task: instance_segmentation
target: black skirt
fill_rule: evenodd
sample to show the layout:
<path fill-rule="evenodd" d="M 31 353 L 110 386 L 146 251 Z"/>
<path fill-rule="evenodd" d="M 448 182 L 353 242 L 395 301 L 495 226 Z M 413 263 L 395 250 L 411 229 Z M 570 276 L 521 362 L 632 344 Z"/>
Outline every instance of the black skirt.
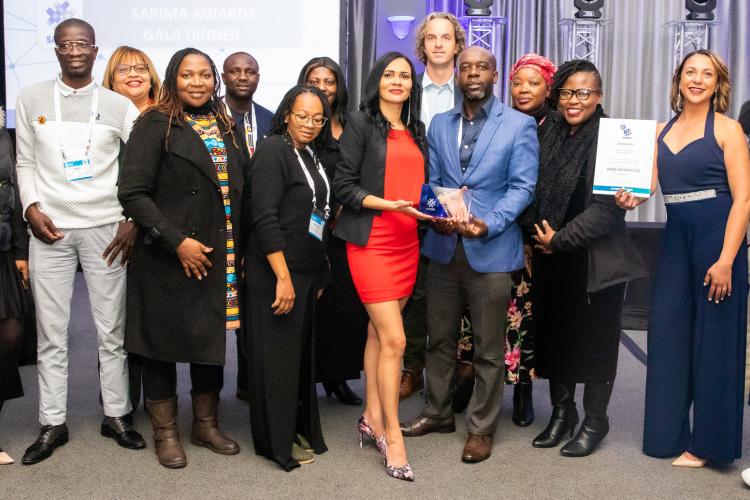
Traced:
<path fill-rule="evenodd" d="M 23 322 L 24 313 L 22 283 L 20 274 L 17 270 L 11 251 L 0 252 L 0 320 L 15 318 Z M 0 334 L 0 401 L 12 399 L 23 396 L 23 390 L 18 365 L 18 353 L 11 349 L 11 345 L 4 345 L 2 336 Z"/>
<path fill-rule="evenodd" d="M 594 293 L 587 293 L 587 271 L 588 263 L 587 250 L 583 249 L 576 252 L 561 252 L 545 255 L 535 249 L 532 264 L 534 285 L 531 291 L 536 325 L 535 352 L 535 371 L 538 376 L 566 383 L 576 383 L 614 380 L 617 368 L 622 309 L 626 284 L 615 285 Z"/>
<path fill-rule="evenodd" d="M 243 296 L 245 301 L 245 327 L 249 326 L 249 334 L 245 336 L 249 368 L 248 377 L 251 429 L 256 453 L 275 461 L 288 471 L 300 465 L 291 458 L 291 450 L 295 435 L 299 433 L 307 439 L 317 454 L 327 451 L 321 430 L 315 385 L 314 346 L 313 332 L 315 312 L 315 299 L 317 290 L 316 273 L 290 271 L 296 298 L 292 311 L 288 315 L 275 316 L 271 307 L 276 295 L 276 278 L 266 259 L 249 252 L 245 256 L 246 289 Z"/>
<path fill-rule="evenodd" d="M 316 305 L 315 347 L 316 351 L 316 382 L 340 382 L 353 379 L 358 379 L 363 368 L 363 359 L 367 333 L 368 315 L 357 293 L 351 278 L 346 251 L 346 242 L 333 236 L 329 242 L 327 254 L 331 268 L 332 282 L 326 289 Z"/>
<path fill-rule="evenodd" d="M 23 298 L 23 287 L 20 274 L 15 265 L 15 261 L 11 251 L 2 251 L 0 254 L 0 319 L 13 318 L 23 319 L 24 315 Z"/>

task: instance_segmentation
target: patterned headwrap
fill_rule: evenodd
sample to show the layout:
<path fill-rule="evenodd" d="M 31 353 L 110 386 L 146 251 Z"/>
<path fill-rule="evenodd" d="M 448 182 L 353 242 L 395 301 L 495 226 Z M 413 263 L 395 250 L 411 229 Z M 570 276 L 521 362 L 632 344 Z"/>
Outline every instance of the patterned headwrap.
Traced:
<path fill-rule="evenodd" d="M 557 68 L 550 60 L 543 56 L 534 53 L 530 53 L 521 57 L 513 66 L 510 73 L 510 80 L 512 81 L 519 70 L 525 67 L 529 67 L 539 72 L 548 85 L 548 87 L 552 85 L 552 80 Z"/>

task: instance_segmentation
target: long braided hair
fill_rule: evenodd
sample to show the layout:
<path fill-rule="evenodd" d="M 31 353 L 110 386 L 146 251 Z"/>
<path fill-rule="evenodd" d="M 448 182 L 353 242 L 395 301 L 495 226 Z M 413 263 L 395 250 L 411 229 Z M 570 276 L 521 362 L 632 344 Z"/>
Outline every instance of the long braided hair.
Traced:
<path fill-rule="evenodd" d="M 197 55 L 205 58 L 209 63 L 214 79 L 214 86 L 210 100 L 211 112 L 215 114 L 218 120 L 223 126 L 225 135 L 230 135 L 234 146 L 239 147 L 233 132 L 233 121 L 227 113 L 224 105 L 219 96 L 220 84 L 220 77 L 214 62 L 207 54 L 197 49 L 189 47 L 175 53 L 170 60 L 166 69 L 164 81 L 160 91 L 155 105 L 151 108 L 168 116 L 169 120 L 165 141 L 165 149 L 168 149 L 169 134 L 173 124 L 179 128 L 185 125 L 182 119 L 185 113 L 184 104 L 178 95 L 177 86 L 177 81 L 179 69 L 182 62 L 188 55 Z"/>

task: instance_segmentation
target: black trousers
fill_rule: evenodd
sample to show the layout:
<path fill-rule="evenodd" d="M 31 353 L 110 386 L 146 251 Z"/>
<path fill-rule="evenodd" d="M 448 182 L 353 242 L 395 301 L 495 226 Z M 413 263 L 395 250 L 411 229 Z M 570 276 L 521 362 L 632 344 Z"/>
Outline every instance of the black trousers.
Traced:
<path fill-rule="evenodd" d="M 177 377 L 176 372 L 176 363 L 163 361 L 142 357 L 142 371 L 144 399 L 153 401 L 168 399 L 176 396 Z M 215 365 L 196 364 L 190 363 L 190 370 L 192 391 L 196 393 L 213 392 L 219 392 L 223 387 L 223 366 Z"/>

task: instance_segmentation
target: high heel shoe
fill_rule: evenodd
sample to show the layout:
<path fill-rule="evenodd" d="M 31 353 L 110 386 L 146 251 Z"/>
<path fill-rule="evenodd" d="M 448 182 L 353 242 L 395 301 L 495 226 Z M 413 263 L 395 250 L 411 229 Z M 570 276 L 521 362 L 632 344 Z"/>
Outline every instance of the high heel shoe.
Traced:
<path fill-rule="evenodd" d="M 415 478 L 412 468 L 408 462 L 403 465 L 399 466 L 393 466 L 388 463 L 387 454 L 387 446 L 385 443 L 385 439 L 383 439 L 383 444 L 386 451 L 383 453 L 384 457 L 384 463 L 386 470 L 386 474 L 394 478 L 406 481 L 413 482 Z"/>
<path fill-rule="evenodd" d="M 357 427 L 359 435 L 359 442 L 360 448 L 363 448 L 364 442 L 364 436 L 368 436 L 381 454 L 385 457 L 386 453 L 385 434 L 383 434 L 380 438 L 376 437 L 374 432 L 365 415 L 364 414 L 359 418 Z"/>

